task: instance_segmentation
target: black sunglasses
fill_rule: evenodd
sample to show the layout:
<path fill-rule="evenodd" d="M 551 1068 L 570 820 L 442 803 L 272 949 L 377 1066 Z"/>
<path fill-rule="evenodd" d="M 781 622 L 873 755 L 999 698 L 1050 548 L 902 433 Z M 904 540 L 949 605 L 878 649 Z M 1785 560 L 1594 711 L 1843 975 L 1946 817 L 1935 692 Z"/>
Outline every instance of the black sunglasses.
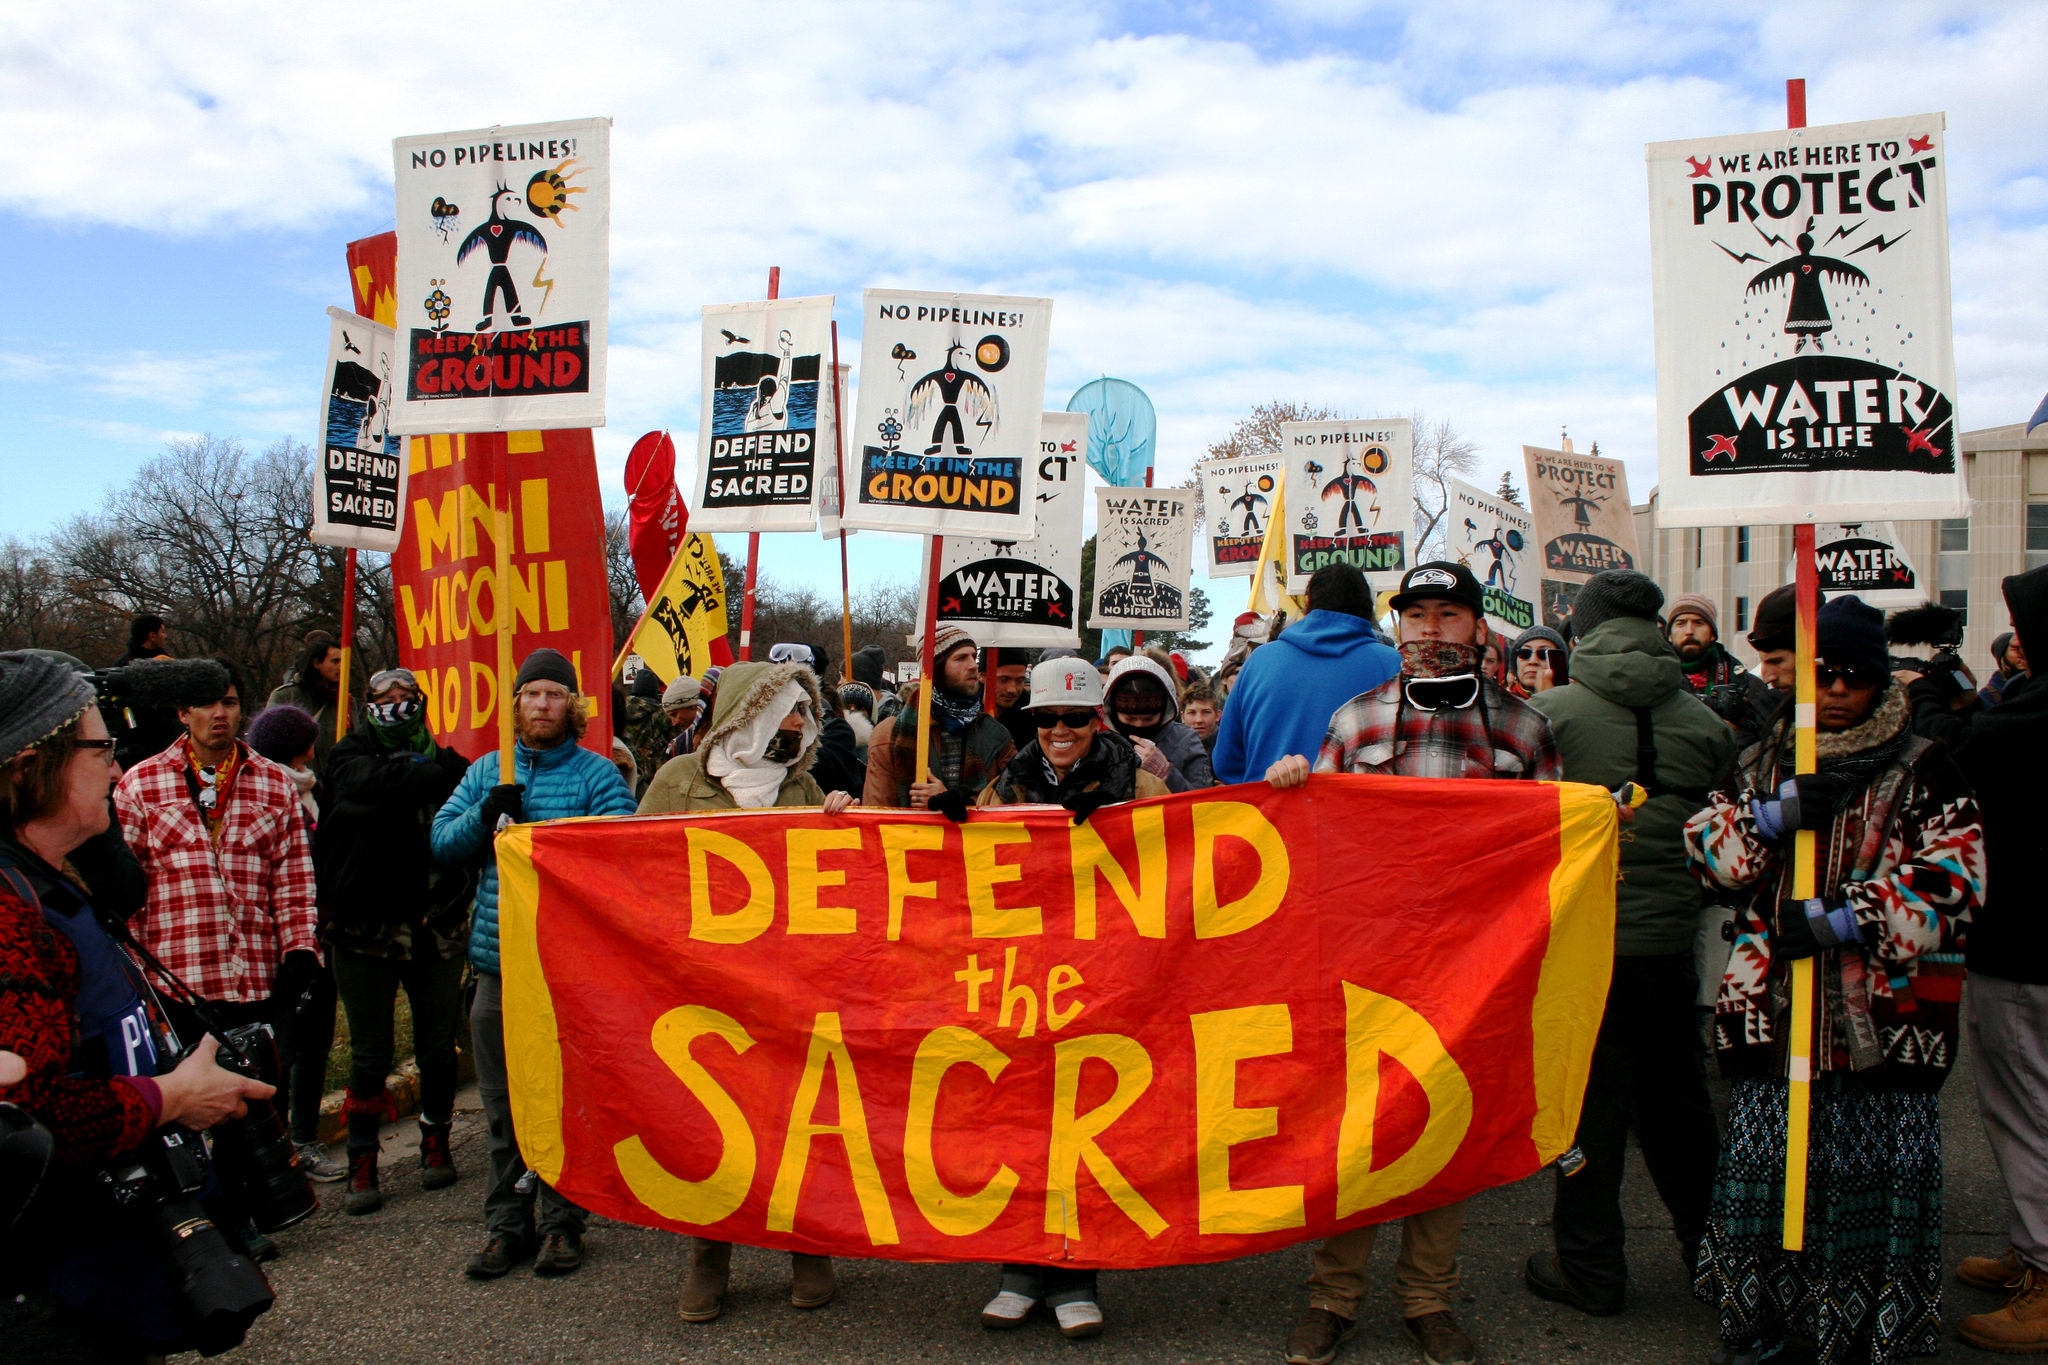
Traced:
<path fill-rule="evenodd" d="M 1848 687 L 1858 689 L 1878 687 L 1883 683 L 1886 676 L 1883 671 L 1832 665 L 1817 662 L 1815 670 L 1816 691 L 1827 691 L 1838 678 Z"/>
<path fill-rule="evenodd" d="M 1035 726 L 1041 730 L 1051 730 L 1063 724 L 1070 730 L 1079 731 L 1093 724 L 1097 718 L 1094 711 L 1069 711 L 1063 712 L 1035 711 L 1034 716 Z"/>
<path fill-rule="evenodd" d="M 1548 648 L 1521 647 L 1515 651 L 1515 656 L 1518 660 L 1551 659 L 1556 652 Z"/>

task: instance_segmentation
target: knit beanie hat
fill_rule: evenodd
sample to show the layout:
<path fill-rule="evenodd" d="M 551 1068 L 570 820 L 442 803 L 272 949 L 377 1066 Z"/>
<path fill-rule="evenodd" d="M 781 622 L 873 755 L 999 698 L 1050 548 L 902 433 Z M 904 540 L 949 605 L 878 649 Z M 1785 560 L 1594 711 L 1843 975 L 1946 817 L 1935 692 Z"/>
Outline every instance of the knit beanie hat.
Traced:
<path fill-rule="evenodd" d="M 95 700 L 94 688 L 79 672 L 46 656 L 18 651 L 0 654 L 0 762 L 8 761 L 53 735 L 84 712 Z"/>
<path fill-rule="evenodd" d="M 854 680 L 865 683 L 872 689 L 880 689 L 885 662 L 885 652 L 880 645 L 868 645 L 854 652 L 851 659 L 851 672 Z"/>
<path fill-rule="evenodd" d="M 1821 607 L 1817 620 L 1817 654 L 1820 660 L 1837 667 L 1857 669 L 1878 674 L 1888 674 L 1890 666 L 1883 613 L 1853 596 L 1841 596 Z"/>
<path fill-rule="evenodd" d="M 629 690 L 631 696 L 649 700 L 660 699 L 664 694 L 664 684 L 659 674 L 649 667 L 643 666 L 636 674 Z"/>
<path fill-rule="evenodd" d="M 935 673 L 943 677 L 945 661 L 950 654 L 962 647 L 977 648 L 976 643 L 966 631 L 957 626 L 940 626 L 936 632 L 933 651 L 933 666 Z"/>
<path fill-rule="evenodd" d="M 1667 620 L 1674 620 L 1681 614 L 1694 614 L 1705 620 L 1718 640 L 1719 634 L 1717 611 L 1715 605 L 1711 599 L 1700 593 L 1685 593 L 1670 601 L 1665 615 Z"/>
<path fill-rule="evenodd" d="M 1608 570 L 1594 576 L 1581 587 L 1573 604 L 1572 621 L 1575 638 L 1582 640 L 1600 624 L 1618 617 L 1631 617 L 1654 621 L 1664 602 L 1663 590 L 1648 576 L 1636 570 Z"/>
<path fill-rule="evenodd" d="M 1566 650 L 1566 643 L 1559 632 L 1547 626 L 1539 624 L 1531 627 L 1514 638 L 1509 650 L 1511 659 L 1515 652 L 1534 641 L 1542 641 L 1552 644 L 1558 651 Z"/>
<path fill-rule="evenodd" d="M 276 704 L 264 708 L 249 725 L 245 737 L 251 749 L 263 757 L 286 767 L 316 745 L 319 735 L 319 725 L 312 715 L 299 707 L 288 704 Z"/>
<path fill-rule="evenodd" d="M 559 651 L 549 647 L 540 647 L 530 653 L 519 669 L 513 689 L 516 693 L 533 681 L 548 681 L 558 683 L 572 693 L 579 691 L 579 682 L 570 660 Z"/>
<path fill-rule="evenodd" d="M 667 710 L 700 703 L 703 688 L 698 680 L 684 674 L 671 682 L 661 694 L 661 705 Z"/>
<path fill-rule="evenodd" d="M 1751 646 L 1760 652 L 1794 648 L 1796 641 L 1796 584 L 1789 583 L 1772 590 L 1759 601 L 1754 615 L 1752 628 L 1747 637 Z"/>

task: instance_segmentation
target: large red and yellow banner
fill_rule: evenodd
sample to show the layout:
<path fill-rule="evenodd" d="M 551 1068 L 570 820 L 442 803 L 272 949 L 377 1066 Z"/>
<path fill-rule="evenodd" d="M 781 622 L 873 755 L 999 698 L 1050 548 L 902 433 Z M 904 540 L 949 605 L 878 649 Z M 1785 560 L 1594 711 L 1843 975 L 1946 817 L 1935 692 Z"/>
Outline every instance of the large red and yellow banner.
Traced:
<path fill-rule="evenodd" d="M 514 678 L 499 678 L 497 634 L 511 628 L 513 670 L 535 648 L 549 645 L 570 658 L 590 710 L 584 744 L 609 758 L 612 729 L 609 674 L 613 645 L 600 490 L 589 429 L 411 436 L 407 442 L 408 478 L 400 544 L 391 561 L 400 660 L 422 683 L 429 727 L 441 742 L 471 758 L 498 749 L 497 708 Z M 389 323 L 395 318 L 396 236 L 390 232 L 347 244 L 356 312 Z M 510 581 L 499 584 L 495 541 L 500 513 L 510 517 Z"/>
<path fill-rule="evenodd" d="M 513 828 L 498 839 L 507 1040 L 516 1125 L 527 1161 L 567 1195 L 604 1216 L 764 1247 L 912 1260 L 1017 1261 L 1133 1268 L 1233 1258 L 1446 1204 L 1530 1174 L 1570 1145 L 1610 974 L 1617 853 L 1615 804 L 1604 790 L 1570 784 L 1334 777 L 1291 791 L 1244 785 L 1106 808 L 1079 826 L 1057 807 L 976 811 L 963 826 L 904 810 L 772 811 L 578 821 Z"/>

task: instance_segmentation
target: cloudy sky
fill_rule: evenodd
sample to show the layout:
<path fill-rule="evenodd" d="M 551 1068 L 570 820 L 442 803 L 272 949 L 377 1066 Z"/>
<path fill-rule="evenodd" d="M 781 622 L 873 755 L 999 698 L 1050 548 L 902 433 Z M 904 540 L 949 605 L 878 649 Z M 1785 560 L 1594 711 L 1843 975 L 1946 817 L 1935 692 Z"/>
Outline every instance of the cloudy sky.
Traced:
<path fill-rule="evenodd" d="M 1638 502 L 1654 482 L 1652 346 L 1643 143 L 1783 126 L 1783 78 L 1805 76 L 1813 124 L 1946 111 L 1960 413 L 1965 429 L 2022 420 L 2048 387 L 2048 147 L 2048 6 L 1964 3 L 1744 5 L 1325 0 L 1248 4 L 910 2 L 541 6 L 502 1 L 434 6 L 118 5 L 86 24 L 64 5 L 16 6 L 0 20 L 0 142 L 11 148 L 0 393 L 10 425 L 0 534 L 33 535 L 96 503 L 172 437 L 204 431 L 260 444 L 311 436 L 328 303 L 347 303 L 341 244 L 392 226 L 390 139 L 399 135 L 601 114 L 615 118 L 610 423 L 597 437 L 602 481 L 615 503 L 625 451 L 640 431 L 696 429 L 700 305 L 761 296 L 767 266 L 781 265 L 785 294 L 837 294 L 844 338 L 854 339 L 864 285 L 1052 296 L 1056 301 L 1047 406 L 1101 373 L 1146 387 L 1161 414 L 1161 481 L 1173 481 L 1255 401 L 1289 398 L 1363 415 L 1427 411 L 1479 442 L 1488 486 L 1527 443 L 1554 444 L 1560 428 L 1627 459 Z M 856 576 L 909 574 L 912 541 L 869 534 L 853 540 Z M 814 538 L 773 537 L 769 570 L 793 577 L 837 566 Z"/>

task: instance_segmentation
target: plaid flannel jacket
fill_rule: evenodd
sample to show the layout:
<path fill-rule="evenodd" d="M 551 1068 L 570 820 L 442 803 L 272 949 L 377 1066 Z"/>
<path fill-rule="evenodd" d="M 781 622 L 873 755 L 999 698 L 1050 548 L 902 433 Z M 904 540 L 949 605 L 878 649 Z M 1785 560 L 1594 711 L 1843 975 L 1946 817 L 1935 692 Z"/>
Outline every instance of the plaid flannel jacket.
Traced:
<path fill-rule="evenodd" d="M 1545 781 L 1563 781 L 1562 765 L 1547 719 L 1488 679 L 1483 680 L 1479 702 L 1462 708 L 1427 711 L 1403 703 L 1404 678 L 1398 675 L 1372 691 L 1353 698 L 1335 712 L 1314 767 L 1318 773 L 1359 773 L 1438 778 L 1526 778 Z"/>
<path fill-rule="evenodd" d="M 228 793 L 217 847 L 185 780 L 190 741 L 184 739 L 125 772 L 113 795 L 125 838 L 149 877 L 149 901 L 130 926 L 139 941 L 204 1000 L 254 1002 L 270 996 L 278 963 L 286 951 L 318 951 L 314 871 L 297 789 L 285 770 L 244 747 Z"/>

